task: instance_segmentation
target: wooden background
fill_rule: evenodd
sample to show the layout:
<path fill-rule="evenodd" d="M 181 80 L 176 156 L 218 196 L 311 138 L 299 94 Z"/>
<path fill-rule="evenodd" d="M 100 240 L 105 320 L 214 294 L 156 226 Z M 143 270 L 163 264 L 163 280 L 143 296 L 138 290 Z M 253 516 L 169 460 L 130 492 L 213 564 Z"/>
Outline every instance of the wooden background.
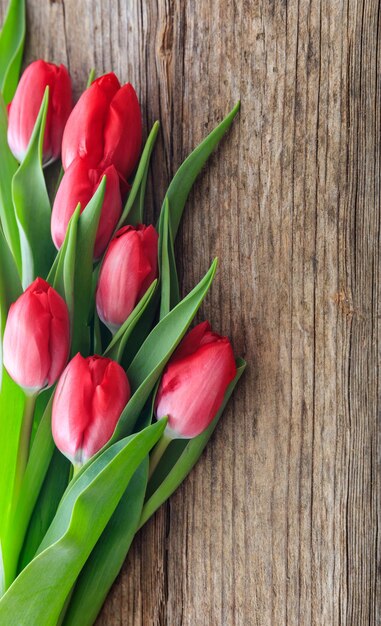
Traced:
<path fill-rule="evenodd" d="M 77 96 L 84 87 L 91 66 L 99 73 L 113 69 L 123 81 L 132 80 L 142 100 L 145 132 L 157 118 L 162 125 L 150 179 L 149 217 L 157 213 L 167 184 L 186 154 L 220 121 L 239 97 L 243 101 L 240 116 L 199 180 L 187 206 L 177 248 L 184 294 L 202 276 L 215 254 L 220 257 L 219 273 L 202 312 L 218 331 L 231 335 L 237 352 L 248 360 L 249 367 L 208 449 L 186 482 L 139 534 L 97 626 L 183 626 L 373 625 L 381 623 L 379 570 L 380 436 L 379 408 L 380 260 L 380 126 L 381 120 L 380 31 L 380 2 L 376 0 L 35 0 L 28 0 L 27 62 L 38 57 L 69 64 Z M 7 1 L 0 0 L 0 19 Z"/>

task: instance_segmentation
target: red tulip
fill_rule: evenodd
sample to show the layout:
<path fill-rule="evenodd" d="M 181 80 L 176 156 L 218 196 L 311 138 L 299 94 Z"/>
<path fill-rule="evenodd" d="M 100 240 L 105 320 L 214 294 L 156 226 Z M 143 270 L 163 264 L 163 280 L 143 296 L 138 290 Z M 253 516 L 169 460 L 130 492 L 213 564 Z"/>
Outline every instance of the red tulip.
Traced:
<path fill-rule="evenodd" d="M 70 337 L 69 316 L 66 304 L 59 294 L 42 278 L 37 278 L 16 301 L 10 308 L 5 328 L 3 343 L 3 351 L 4 365 L 11 377 L 22 387 L 29 392 L 33 393 L 50 386 L 56 381 L 65 366 L 69 355 Z"/>
<path fill-rule="evenodd" d="M 232 347 L 227 337 L 223 337 L 211 331 L 209 323 L 204 321 L 188 333 L 179 346 L 166 367 L 156 396 L 155 411 L 157 419 L 168 416 L 167 435 L 173 438 L 192 438 L 203 432 L 210 424 L 222 403 L 227 387 L 236 375 L 236 366 Z"/>
<path fill-rule="evenodd" d="M 11 150 L 16 158 L 20 161 L 24 158 L 41 105 L 46 86 L 49 86 L 49 98 L 43 149 L 43 164 L 47 165 L 57 159 L 60 155 L 63 132 L 72 108 L 72 95 L 71 80 L 67 70 L 63 65 L 59 66 L 39 60 L 28 66 L 22 76 L 9 110 L 8 141 Z"/>
<path fill-rule="evenodd" d="M 81 212 L 85 208 L 95 192 L 102 179 L 103 175 L 106 175 L 106 187 L 104 200 L 95 243 L 94 258 L 99 258 L 105 250 L 115 228 L 122 211 L 122 203 L 119 185 L 119 178 L 115 167 L 111 165 L 104 170 L 92 168 L 86 158 L 76 158 L 64 174 L 57 192 L 53 207 L 51 223 L 52 238 L 56 247 L 60 248 L 64 240 L 68 224 L 77 204 L 81 203 Z"/>
<path fill-rule="evenodd" d="M 83 357 L 78 353 L 68 364 L 58 382 L 54 397 L 52 411 L 52 429 L 54 441 L 61 452 L 75 464 L 82 464 L 104 446 L 110 439 L 120 416 L 130 397 L 130 388 L 127 376 L 120 365 L 110 359 L 98 356 Z"/>
<path fill-rule="evenodd" d="M 153 226 L 138 225 L 137 227 L 127 226 L 118 231 L 109 246 L 101 267 L 96 296 L 96 302 L 98 314 L 101 320 L 113 331 L 120 327 L 127 318 L 153 281 L 157 276 L 158 235 Z"/>
<path fill-rule="evenodd" d="M 142 136 L 141 114 L 138 100 L 134 89 L 129 82 L 122 87 L 114 73 L 109 73 L 95 80 L 92 84 L 82 95 L 71 113 L 64 132 L 62 148 L 62 159 L 64 170 L 68 168 L 77 156 L 88 157 L 93 167 L 107 167 L 112 164 L 122 177 L 127 179 L 135 168 L 140 152 Z"/>

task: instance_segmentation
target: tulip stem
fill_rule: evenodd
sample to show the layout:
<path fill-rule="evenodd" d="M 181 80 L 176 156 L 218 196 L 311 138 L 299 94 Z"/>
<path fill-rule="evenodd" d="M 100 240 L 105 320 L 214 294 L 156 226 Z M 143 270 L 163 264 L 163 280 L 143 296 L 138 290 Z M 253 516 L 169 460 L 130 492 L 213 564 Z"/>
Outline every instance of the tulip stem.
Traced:
<path fill-rule="evenodd" d="M 74 478 L 78 473 L 83 465 L 79 464 L 73 463 L 72 466 L 72 474 L 70 478 L 70 480 Z"/>
<path fill-rule="evenodd" d="M 154 447 L 150 456 L 148 480 L 150 480 L 156 469 L 161 459 L 169 444 L 173 439 L 164 433 L 163 435 L 155 447 Z"/>
<path fill-rule="evenodd" d="M 36 399 L 36 395 L 25 395 L 25 401 L 19 441 L 14 484 L 13 499 L 14 505 L 18 499 L 23 479 L 29 456 L 30 441 L 33 422 L 34 411 Z"/>

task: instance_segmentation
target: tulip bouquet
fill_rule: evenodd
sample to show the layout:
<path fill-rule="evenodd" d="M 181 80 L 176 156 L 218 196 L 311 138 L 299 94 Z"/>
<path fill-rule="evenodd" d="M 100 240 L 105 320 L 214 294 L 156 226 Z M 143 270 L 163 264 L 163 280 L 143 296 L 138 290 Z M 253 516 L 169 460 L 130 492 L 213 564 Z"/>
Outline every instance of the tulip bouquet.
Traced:
<path fill-rule="evenodd" d="M 141 152 L 142 134 L 140 107 L 132 84 L 121 85 L 113 72 L 89 81 L 88 87 L 73 108 L 70 76 L 66 68 L 40 60 L 30 64 L 19 79 L 25 31 L 25 8 L 23 0 L 11 0 L 0 37 L 0 329 L 1 333 L 0 450 L 0 624 L 6 626 L 92 625 L 123 563 L 135 534 L 181 483 L 200 456 L 246 364 L 240 359 L 235 360 L 230 340 L 212 331 L 207 321 L 190 328 L 216 271 L 216 260 L 196 287 L 181 300 L 177 278 L 174 244 L 185 203 L 197 175 L 236 116 L 238 105 L 184 161 L 167 189 L 157 225 L 144 224 L 145 192 L 149 165 L 159 126 L 155 123 Z M 53 181 L 49 164 L 61 157 L 62 167 L 54 193 L 48 193 L 46 179 Z"/>

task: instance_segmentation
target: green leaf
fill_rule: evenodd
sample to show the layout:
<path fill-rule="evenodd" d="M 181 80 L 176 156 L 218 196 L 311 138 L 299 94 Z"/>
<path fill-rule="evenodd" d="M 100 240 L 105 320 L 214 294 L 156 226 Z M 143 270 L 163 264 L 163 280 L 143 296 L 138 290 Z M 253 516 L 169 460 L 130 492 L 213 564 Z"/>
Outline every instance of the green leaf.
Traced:
<path fill-rule="evenodd" d="M 167 362 L 189 327 L 211 284 L 216 270 L 217 260 L 215 260 L 207 273 L 197 286 L 163 319 L 153 329 L 141 347 L 128 369 L 127 373 L 133 394 L 121 415 L 112 439 L 113 442 L 131 432 L 139 415 Z"/>
<path fill-rule="evenodd" d="M 240 107 L 239 101 L 229 114 L 225 118 L 208 136 L 205 140 L 201 142 L 182 164 L 176 173 L 169 187 L 164 201 L 168 199 L 171 211 L 170 218 L 173 242 L 175 240 L 185 204 L 190 191 L 199 173 L 209 157 L 219 142 L 230 127 Z M 163 219 L 163 212 L 160 219 Z"/>
<path fill-rule="evenodd" d="M 106 185 L 106 178 L 104 175 L 102 180 L 92 198 L 81 214 L 78 222 L 74 295 L 75 308 L 73 326 L 72 354 L 79 352 L 84 356 L 88 355 L 91 343 L 90 338 L 90 330 L 89 323 L 90 315 L 94 308 L 92 292 L 93 256 L 95 240 L 102 208 Z"/>
<path fill-rule="evenodd" d="M 128 340 L 142 315 L 146 309 L 155 291 L 157 284 L 157 280 L 155 280 L 149 287 L 130 315 L 114 336 L 104 353 L 104 355 L 115 360 L 120 363 Z"/>
<path fill-rule="evenodd" d="M 5 325 L 5 321 L 10 305 L 18 298 L 22 291 L 22 288 L 14 258 L 5 239 L 3 232 L 0 229 L 0 305 L 1 327 L 1 335 Z"/>
<path fill-rule="evenodd" d="M 17 386 L 4 369 L 2 386 L 0 394 L 0 501 L 1 505 L 0 528 L 0 538 L 6 525 L 12 498 L 12 489 L 9 487 L 13 484 L 15 471 L 15 463 L 17 454 L 21 423 L 24 405 L 24 394 L 21 389 Z"/>
<path fill-rule="evenodd" d="M 14 258 L 11 253 L 2 231 L 0 229 L 0 296 L 1 304 L 8 310 L 10 305 L 17 299 L 22 292 L 22 288 Z"/>
<path fill-rule="evenodd" d="M 74 297 L 75 281 L 75 270 L 77 247 L 77 238 L 78 224 L 80 216 L 80 205 L 78 205 L 70 220 L 62 247 L 57 255 L 48 278 L 53 286 L 64 299 L 68 307 L 71 323 L 73 324 L 75 305 Z"/>
<path fill-rule="evenodd" d="M 51 462 L 30 519 L 20 558 L 18 571 L 23 570 L 33 558 L 47 531 L 56 513 L 58 506 L 68 484 L 71 465 L 67 459 L 60 453 L 58 449 L 54 449 Z M 33 483 L 30 488 L 35 489 Z M 25 516 L 25 521 L 29 518 Z"/>
<path fill-rule="evenodd" d="M 12 100 L 18 84 L 23 52 L 26 26 L 25 25 L 25 0 L 10 0 L 3 27 L 0 34 L 0 89 L 7 104 Z"/>
<path fill-rule="evenodd" d="M 148 475 L 148 458 L 147 456 L 132 478 L 115 511 L 80 574 L 74 589 L 64 621 L 64 626 L 90 626 L 94 623 L 110 589 L 124 562 L 137 529 L 141 515 Z"/>
<path fill-rule="evenodd" d="M 161 463 L 158 465 L 157 472 L 161 471 L 163 477 L 156 489 L 148 499 L 144 505 L 139 527 L 141 527 L 170 496 L 175 491 L 191 470 L 200 456 L 212 434 L 239 379 L 244 371 L 246 364 L 241 358 L 237 362 L 237 372 L 236 376 L 228 388 L 225 395 L 223 403 L 213 421 L 207 429 L 197 437 L 188 441 L 184 448 L 181 441 L 180 453 L 177 458 L 170 457 L 170 461 L 165 468 L 161 467 L 162 463 L 166 463 L 164 455 Z M 154 473 L 152 480 L 156 478 Z"/>
<path fill-rule="evenodd" d="M 50 203 L 42 167 L 42 150 L 49 95 L 49 88 L 47 87 L 28 147 L 27 152 L 19 168 L 13 177 L 12 186 L 12 194 L 19 231 L 21 247 L 22 263 L 22 282 L 24 289 L 33 281 L 36 276 L 47 277 L 55 255 L 55 249 L 50 234 L 51 210 Z"/>
<path fill-rule="evenodd" d="M 12 179 L 18 167 L 18 163 L 9 149 L 7 138 L 8 118 L 7 113 L 2 96 L 0 95 L 0 152 L 1 156 L 0 179 L 0 218 L 5 238 L 14 257 L 20 275 L 21 277 L 21 252 L 18 228 L 12 200 Z"/>
<path fill-rule="evenodd" d="M 149 302 L 134 328 L 134 332 L 129 336 L 124 349 L 123 357 L 121 363 L 125 370 L 127 370 L 147 337 L 151 331 L 157 318 L 157 314 L 160 297 L 160 291 L 156 288 Z"/>
<path fill-rule="evenodd" d="M 145 191 L 147 178 L 151 155 L 157 136 L 159 128 L 159 123 L 155 122 L 150 133 L 145 145 L 139 164 L 128 198 L 121 217 L 118 223 L 116 230 L 128 223 L 134 225 L 143 222 L 144 204 Z"/>
<path fill-rule="evenodd" d="M 4 537 L 8 524 L 12 504 L 13 494 L 13 490 L 12 486 L 14 483 L 17 454 L 25 399 L 24 393 L 9 376 L 4 368 L 3 373 L 2 387 L 0 394 L 0 503 L 1 507 L 0 524 L 0 597 L 8 573 L 6 547 L 4 544 Z"/>
<path fill-rule="evenodd" d="M 52 397 L 51 397 L 43 415 L 34 438 L 24 476 L 22 482 L 19 497 L 15 506 L 10 509 L 11 500 L 9 502 L 8 517 L 12 523 L 4 524 L 2 535 L 2 542 L 4 565 L 6 569 L 6 581 L 13 580 L 17 567 L 18 560 L 30 519 L 46 475 L 54 450 L 54 444 L 51 431 L 51 417 Z M 13 448 L 11 462 L 14 471 L 18 441 Z M 9 500 L 12 492 L 7 483 L 7 495 Z M 18 425 L 18 436 L 20 430 L 22 414 L 21 412 Z M 60 482 L 60 477 L 56 475 L 57 484 Z M 10 527 L 12 532 L 6 532 Z M 2 497 L 1 504 L 5 501 Z M 14 394 L 16 390 L 12 389 Z"/>
<path fill-rule="evenodd" d="M 68 488 L 63 498 L 52 523 L 36 556 L 20 574 L 0 601 L 0 623 L 9 626 L 27 626 L 41 624 L 45 626 L 55 626 L 68 595 L 80 572 L 117 506 L 133 475 L 148 453 L 162 435 L 165 425 L 158 422 L 141 432 L 115 444 L 103 452 Z"/>
<path fill-rule="evenodd" d="M 86 88 L 87 90 L 91 85 L 95 79 L 95 68 L 92 68 L 89 73 L 88 79 L 87 83 Z"/>
<path fill-rule="evenodd" d="M 0 229 L 0 391 L 2 382 L 2 339 L 9 308 L 12 303 L 18 298 L 22 291 L 21 284 L 15 262 L 4 236 Z"/>
<path fill-rule="evenodd" d="M 168 197 L 166 197 L 162 210 L 163 212 L 163 218 L 159 223 L 159 257 L 160 279 L 161 289 L 160 312 L 160 319 L 166 316 L 173 307 L 177 305 L 180 299 L 177 273 L 172 235 L 170 224 L 170 210 Z"/>

